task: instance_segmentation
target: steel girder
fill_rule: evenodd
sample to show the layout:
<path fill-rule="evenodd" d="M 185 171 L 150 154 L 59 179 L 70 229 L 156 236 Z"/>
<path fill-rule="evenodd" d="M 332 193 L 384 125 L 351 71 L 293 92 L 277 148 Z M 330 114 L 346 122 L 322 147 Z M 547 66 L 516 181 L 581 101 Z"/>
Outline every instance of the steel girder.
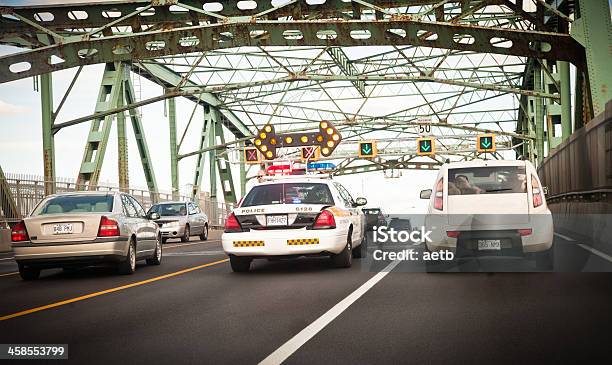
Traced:
<path fill-rule="evenodd" d="M 141 63 L 133 63 L 129 65 L 134 73 L 144 77 L 152 82 L 160 84 L 169 89 L 174 89 L 180 84 L 182 77 L 173 70 L 163 64 L 157 63 L 147 63 L 146 65 Z M 222 116 L 222 122 L 237 138 L 241 138 L 251 134 L 251 132 L 246 124 L 241 120 L 231 111 L 223 108 L 220 112 Z M 190 95 L 185 95 L 186 98 L 201 105 L 209 105 L 216 107 L 222 103 L 215 94 L 206 92 Z M 185 88 L 190 88 L 198 85 L 190 80 L 186 80 L 183 86 Z"/>
<path fill-rule="evenodd" d="M 245 46 L 353 46 L 410 45 L 478 52 L 483 52 L 571 62 L 577 65 L 584 64 L 584 48 L 569 35 L 537 31 L 507 29 L 448 23 L 410 20 L 390 20 L 370 21 L 366 20 L 258 21 L 241 23 L 204 25 L 161 31 L 152 31 L 80 40 L 65 40 L 59 43 L 15 54 L 0 57 L 0 83 L 78 66 L 115 61 L 127 61 L 194 52 L 205 52 L 209 50 Z M 495 39 L 503 39 L 513 43 L 510 47 L 500 47 L 490 43 Z M 471 37 L 473 43 L 458 43 L 455 35 Z M 30 66 L 27 70 L 13 72 L 10 68 L 21 65 Z M 424 38 L 419 32 L 436 35 L 437 39 Z M 287 31 L 301 34 L 297 38 L 287 35 Z M 63 61 L 52 64 L 49 60 L 53 57 Z"/>

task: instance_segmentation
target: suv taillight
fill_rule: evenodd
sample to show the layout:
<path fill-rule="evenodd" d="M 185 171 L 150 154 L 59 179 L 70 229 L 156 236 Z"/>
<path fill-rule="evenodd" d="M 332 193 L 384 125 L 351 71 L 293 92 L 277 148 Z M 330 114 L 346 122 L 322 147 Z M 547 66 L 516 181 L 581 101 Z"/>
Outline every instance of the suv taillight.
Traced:
<path fill-rule="evenodd" d="M 119 236 L 120 232 L 119 227 L 117 221 L 110 219 L 103 215 L 100 220 L 99 228 L 98 233 L 98 237 L 108 237 Z"/>
<path fill-rule="evenodd" d="M 443 210 L 443 191 L 444 181 L 442 177 L 437 183 L 436 186 L 434 193 L 434 208 L 438 210 Z"/>
<path fill-rule="evenodd" d="M 322 210 L 317 217 L 312 227 L 312 229 L 331 229 L 336 228 L 336 224 L 334 216 L 332 212 L 328 210 Z"/>
<path fill-rule="evenodd" d="M 540 189 L 540 185 L 538 181 L 535 176 L 532 175 L 532 187 L 533 205 L 534 207 L 538 207 L 542 205 L 543 203 L 542 190 Z"/>
<path fill-rule="evenodd" d="M 234 213 L 233 212 L 227 217 L 224 228 L 224 232 L 241 232 L 242 230 L 241 226 Z"/>
<path fill-rule="evenodd" d="M 28 240 L 30 240 L 24 221 L 22 220 L 16 225 L 11 229 L 11 238 L 12 242 L 30 241 Z"/>

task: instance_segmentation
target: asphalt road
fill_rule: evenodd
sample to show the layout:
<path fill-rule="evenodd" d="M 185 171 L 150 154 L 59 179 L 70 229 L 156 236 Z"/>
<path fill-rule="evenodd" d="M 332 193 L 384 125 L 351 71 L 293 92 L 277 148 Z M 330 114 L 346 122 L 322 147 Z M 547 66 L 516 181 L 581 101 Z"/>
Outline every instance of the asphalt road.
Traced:
<path fill-rule="evenodd" d="M 139 265 L 134 276 L 118 276 L 110 269 L 92 268 L 67 273 L 60 270 L 44 271 L 40 281 L 24 282 L 14 272 L 16 265 L 10 260 L 0 261 L 0 343 L 27 344 L 41 343 L 69 344 L 69 360 L 58 363 L 88 364 L 131 363 L 177 364 L 188 363 L 239 364 L 282 359 L 291 364 L 329 363 L 352 364 L 392 363 L 483 363 L 487 364 L 598 363 L 609 362 L 612 319 L 612 273 L 601 272 L 511 273 L 422 273 L 410 262 L 397 263 L 390 272 L 380 271 L 387 263 L 370 266 L 367 260 L 355 260 L 351 269 L 333 269 L 328 259 L 317 258 L 275 262 L 255 261 L 252 273 L 233 274 L 217 240 L 166 244 L 162 266 Z M 573 241 L 557 236 L 555 264 L 558 271 L 612 271 L 612 262 L 603 255 L 594 254 Z M 530 268 L 531 263 L 519 263 L 515 261 L 510 264 L 519 267 Z"/>

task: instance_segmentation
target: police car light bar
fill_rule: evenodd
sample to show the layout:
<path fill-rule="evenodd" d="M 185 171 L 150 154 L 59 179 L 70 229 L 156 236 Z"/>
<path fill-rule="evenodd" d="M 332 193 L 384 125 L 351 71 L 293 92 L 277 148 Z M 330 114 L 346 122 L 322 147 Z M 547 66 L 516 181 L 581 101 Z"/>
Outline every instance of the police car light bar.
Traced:
<path fill-rule="evenodd" d="M 309 179 L 330 179 L 333 177 L 329 174 L 318 174 L 314 175 L 267 175 L 259 177 L 260 181 L 274 181 L 278 180 Z"/>

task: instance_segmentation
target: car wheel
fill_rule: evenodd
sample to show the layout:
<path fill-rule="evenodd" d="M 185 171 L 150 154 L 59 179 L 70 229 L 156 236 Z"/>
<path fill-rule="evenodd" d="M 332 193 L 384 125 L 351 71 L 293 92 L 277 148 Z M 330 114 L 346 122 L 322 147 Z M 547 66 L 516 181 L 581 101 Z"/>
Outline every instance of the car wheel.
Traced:
<path fill-rule="evenodd" d="M 334 263 L 335 267 L 340 268 L 347 268 L 351 267 L 352 263 L 352 248 L 351 231 L 347 238 L 347 243 L 344 249 L 338 254 L 331 256 Z"/>
<path fill-rule="evenodd" d="M 206 241 L 208 238 L 208 225 L 205 225 L 202 232 L 199 237 L 200 239 L 201 240 Z"/>
<path fill-rule="evenodd" d="M 118 270 L 119 274 L 126 275 L 132 274 L 135 272 L 136 264 L 136 258 L 135 245 L 133 241 L 130 241 L 127 254 L 125 260 L 118 264 Z"/>
<path fill-rule="evenodd" d="M 250 269 L 252 258 L 248 257 L 232 256 L 230 256 L 230 263 L 233 271 L 236 272 L 248 272 Z"/>
<path fill-rule="evenodd" d="M 352 252 L 353 258 L 362 258 L 366 256 L 367 254 L 367 240 L 365 234 L 364 234 L 361 240 L 360 244 L 356 249 L 352 250 Z"/>
<path fill-rule="evenodd" d="M 185 227 L 184 234 L 181 238 L 181 242 L 188 242 L 190 237 L 190 229 L 189 225 L 186 225 Z"/>
<path fill-rule="evenodd" d="M 161 244 L 165 244 L 166 243 L 168 239 L 166 238 L 162 238 L 161 242 L 163 243 Z"/>
<path fill-rule="evenodd" d="M 162 249 L 161 240 L 158 236 L 157 238 L 156 243 L 156 248 L 154 254 L 152 258 L 146 260 L 147 265 L 160 265 L 161 263 L 163 253 Z"/>
<path fill-rule="evenodd" d="M 41 270 L 36 268 L 28 267 L 25 266 L 20 264 L 19 267 L 19 272 L 22 279 L 27 281 L 31 280 L 35 280 L 39 278 Z"/>
<path fill-rule="evenodd" d="M 536 253 L 536 268 L 539 270 L 545 270 L 549 271 L 554 269 L 554 245 L 551 248 L 545 251 L 539 252 Z"/>

